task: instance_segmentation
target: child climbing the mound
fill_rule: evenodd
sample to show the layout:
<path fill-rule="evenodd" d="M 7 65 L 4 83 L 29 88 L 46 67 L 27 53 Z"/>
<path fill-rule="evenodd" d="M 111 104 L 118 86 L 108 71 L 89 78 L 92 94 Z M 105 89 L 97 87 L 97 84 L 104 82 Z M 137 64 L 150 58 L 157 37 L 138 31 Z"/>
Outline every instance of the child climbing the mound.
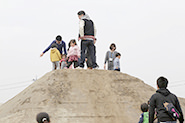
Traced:
<path fill-rule="evenodd" d="M 70 42 L 70 47 L 68 51 L 67 58 L 68 56 L 68 61 L 67 68 L 69 68 L 70 67 L 73 62 L 74 64 L 74 68 L 78 67 L 78 58 L 80 58 L 80 49 L 76 43 L 76 40 L 74 39 L 73 38 Z"/>
<path fill-rule="evenodd" d="M 138 123 L 149 123 L 149 117 L 148 108 L 148 104 L 144 103 L 142 104 L 141 105 L 141 111 L 143 112 L 140 117 L 140 119 Z"/>
<path fill-rule="evenodd" d="M 63 54 L 62 57 L 61 61 L 60 59 L 61 69 L 64 69 L 67 65 L 67 64 L 66 60 L 67 62 L 66 55 L 67 54 Z"/>
<path fill-rule="evenodd" d="M 52 70 L 60 69 L 59 68 L 59 62 L 61 59 L 61 55 L 58 49 L 56 48 L 58 47 L 57 44 L 53 43 L 51 46 L 50 57 L 52 64 Z"/>
<path fill-rule="evenodd" d="M 122 54 L 118 53 L 116 54 L 116 58 L 115 58 L 113 63 L 114 67 L 115 72 L 116 71 L 120 71 L 120 61 L 119 61 L 121 57 L 121 55 Z"/>

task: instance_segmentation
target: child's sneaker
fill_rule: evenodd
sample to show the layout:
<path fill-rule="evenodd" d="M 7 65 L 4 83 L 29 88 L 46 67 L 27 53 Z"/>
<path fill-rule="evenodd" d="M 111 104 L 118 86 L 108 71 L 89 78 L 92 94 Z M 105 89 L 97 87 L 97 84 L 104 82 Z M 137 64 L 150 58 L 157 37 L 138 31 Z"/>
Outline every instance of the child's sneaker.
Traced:
<path fill-rule="evenodd" d="M 84 69 L 81 67 L 76 67 L 76 69 Z"/>

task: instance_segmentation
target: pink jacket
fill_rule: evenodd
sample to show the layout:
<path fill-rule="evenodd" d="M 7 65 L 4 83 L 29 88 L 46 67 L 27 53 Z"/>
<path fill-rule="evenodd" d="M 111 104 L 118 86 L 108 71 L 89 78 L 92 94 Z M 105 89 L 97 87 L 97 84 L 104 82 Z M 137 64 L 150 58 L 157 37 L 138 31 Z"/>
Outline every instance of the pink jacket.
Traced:
<path fill-rule="evenodd" d="M 79 56 L 80 58 L 80 50 L 78 46 L 76 44 L 74 47 L 70 47 L 68 52 L 67 57 L 74 56 Z"/>

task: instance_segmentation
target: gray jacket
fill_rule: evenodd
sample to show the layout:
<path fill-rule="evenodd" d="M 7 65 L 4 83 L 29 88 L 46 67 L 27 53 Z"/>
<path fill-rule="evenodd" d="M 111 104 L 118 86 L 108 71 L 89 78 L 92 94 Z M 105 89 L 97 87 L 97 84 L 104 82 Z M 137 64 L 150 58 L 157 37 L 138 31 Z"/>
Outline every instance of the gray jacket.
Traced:
<path fill-rule="evenodd" d="M 108 63 L 108 70 L 114 70 L 113 62 L 116 56 L 115 56 L 118 52 L 117 51 L 111 52 L 112 51 L 107 51 L 105 58 L 105 60 L 104 64 L 106 64 L 107 61 Z"/>

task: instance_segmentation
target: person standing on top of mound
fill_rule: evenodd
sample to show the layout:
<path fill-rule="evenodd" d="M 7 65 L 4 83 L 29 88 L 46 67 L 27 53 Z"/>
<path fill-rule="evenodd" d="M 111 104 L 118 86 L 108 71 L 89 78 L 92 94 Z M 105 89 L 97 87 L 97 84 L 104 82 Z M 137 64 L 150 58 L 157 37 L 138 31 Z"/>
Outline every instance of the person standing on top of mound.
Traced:
<path fill-rule="evenodd" d="M 79 41 L 81 38 L 81 58 L 79 64 L 80 67 L 83 68 L 84 68 L 85 56 L 85 52 L 87 47 L 88 48 L 90 57 L 92 61 L 92 66 L 90 67 L 95 68 L 97 68 L 98 67 L 96 63 L 95 52 L 94 44 L 96 40 L 95 35 L 96 37 L 96 30 L 95 26 L 93 22 L 89 17 L 84 11 L 80 11 L 77 13 L 79 20 L 80 18 L 79 27 Z"/>
<path fill-rule="evenodd" d="M 149 110 L 149 123 L 153 123 L 154 119 L 155 110 L 156 108 L 158 121 L 160 123 L 176 123 L 176 118 L 173 118 L 177 116 L 179 120 L 180 123 L 183 123 L 184 120 L 183 115 L 180 104 L 177 97 L 173 94 L 167 89 L 168 81 L 165 77 L 159 77 L 157 80 L 157 86 L 158 90 L 156 92 L 150 99 L 149 105 L 150 103 Z"/>
<path fill-rule="evenodd" d="M 110 51 L 107 51 L 105 58 L 104 67 L 105 70 L 106 68 L 106 62 L 108 62 L 108 70 L 114 70 L 114 62 L 113 64 L 115 57 L 116 59 L 116 55 L 118 52 L 114 50 L 116 50 L 116 46 L 113 42 L 110 46 Z"/>
<path fill-rule="evenodd" d="M 37 113 L 36 119 L 37 123 L 50 123 L 50 119 L 48 114 L 46 112 L 42 112 L 38 114 Z"/>
<path fill-rule="evenodd" d="M 68 56 L 68 61 L 67 68 L 69 68 L 72 64 L 73 62 L 74 64 L 74 68 L 78 67 L 78 58 L 80 58 L 80 50 L 77 44 L 76 45 L 76 40 L 74 39 L 73 38 L 70 42 L 70 47 L 69 48 L 67 58 Z"/>
<path fill-rule="evenodd" d="M 113 62 L 115 72 L 116 71 L 120 71 L 120 61 L 121 55 L 122 54 L 118 53 L 117 52 L 116 57 Z"/>
<path fill-rule="evenodd" d="M 50 58 L 52 63 L 52 67 L 53 65 L 52 70 L 55 70 L 60 68 L 60 66 L 59 62 L 62 58 L 61 55 L 57 48 L 58 47 L 56 43 L 53 43 L 51 46 Z"/>
<path fill-rule="evenodd" d="M 58 47 L 57 48 L 62 56 L 63 52 L 63 48 L 64 50 L 64 54 L 67 54 L 66 49 L 66 45 L 64 41 L 62 41 L 62 37 L 59 35 L 55 38 L 57 39 L 53 41 L 48 47 L 49 48 L 47 48 L 41 53 L 40 57 L 42 57 L 44 54 L 45 53 L 51 48 L 52 44 L 55 44 L 53 43 L 57 44 Z"/>

